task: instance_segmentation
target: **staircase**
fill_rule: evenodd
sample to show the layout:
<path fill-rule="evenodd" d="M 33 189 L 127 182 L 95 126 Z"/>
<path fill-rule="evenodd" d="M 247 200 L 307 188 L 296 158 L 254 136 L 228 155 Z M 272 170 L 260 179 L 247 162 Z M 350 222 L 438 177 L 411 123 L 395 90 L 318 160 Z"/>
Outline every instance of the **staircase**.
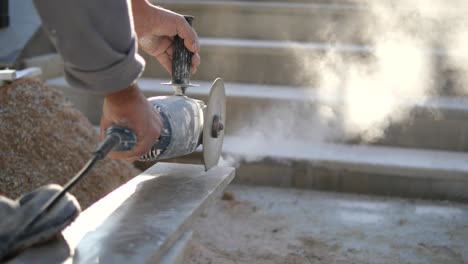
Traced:
<path fill-rule="evenodd" d="M 339 58 L 341 68 L 358 63 L 370 64 L 378 53 L 368 36 L 367 27 L 376 21 L 367 4 L 348 1 L 303 0 L 299 1 L 203 1 L 175 0 L 153 2 L 158 5 L 177 12 L 195 16 L 194 26 L 200 36 L 202 65 L 191 81 L 201 86 L 188 89 L 187 95 L 206 100 L 212 81 L 219 76 L 225 80 L 227 92 L 227 126 L 224 150 L 226 164 L 238 166 L 236 181 L 242 183 L 423 198 L 468 201 L 468 157 L 465 153 L 468 149 L 468 102 L 463 93 L 453 88 L 453 75 L 458 70 L 448 67 L 449 51 L 438 48 L 440 43 L 421 51 L 408 52 L 409 57 L 396 67 L 396 74 L 389 79 L 398 84 L 406 81 L 401 75 L 405 73 L 404 67 L 411 67 L 413 54 L 423 53 L 431 71 L 424 99 L 419 95 L 398 97 L 397 107 L 391 113 L 401 111 L 407 114 L 397 118 L 384 116 L 379 136 L 369 140 L 361 133 L 350 133 L 346 125 L 346 113 L 340 110 L 349 90 L 328 94 L 322 85 L 324 60 Z M 142 53 L 148 63 L 139 84 L 146 96 L 153 96 L 171 94 L 170 88 L 159 84 L 169 79 L 168 73 L 153 59 Z M 48 79 L 49 84 L 65 91 L 78 107 L 82 109 L 94 123 L 98 124 L 101 98 L 84 95 L 69 88 L 62 77 Z M 369 94 L 363 96 L 363 104 L 370 104 L 364 114 L 375 111 L 370 101 L 386 103 L 381 94 Z M 176 160 L 179 162 L 199 162 L 200 152 Z M 341 81 L 346 87 L 348 75 Z M 441 32 L 434 30 L 432 38 Z M 426 81 L 421 74 L 421 84 Z"/>

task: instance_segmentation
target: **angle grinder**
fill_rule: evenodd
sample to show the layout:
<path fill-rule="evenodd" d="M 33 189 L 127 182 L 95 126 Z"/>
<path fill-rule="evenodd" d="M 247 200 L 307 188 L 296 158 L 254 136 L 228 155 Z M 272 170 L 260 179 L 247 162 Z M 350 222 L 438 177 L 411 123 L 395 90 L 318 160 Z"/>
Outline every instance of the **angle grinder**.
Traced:
<path fill-rule="evenodd" d="M 213 82 L 207 104 L 200 100 L 190 98 L 185 95 L 187 87 L 197 86 L 190 83 L 190 76 L 191 60 L 193 53 L 188 50 L 184 45 L 183 39 L 175 35 L 174 41 L 173 68 L 172 82 L 164 84 L 173 86 L 174 94 L 170 96 L 163 96 L 153 97 L 148 99 L 159 113 L 163 122 L 163 127 L 160 138 L 146 155 L 140 157 L 140 161 L 156 161 L 185 155 L 194 152 L 199 145 L 203 144 L 203 159 L 206 170 L 216 165 L 220 157 L 224 134 L 225 110 L 225 90 L 223 80 L 219 77 Z M 184 16 L 191 26 L 193 20 L 192 16 Z"/>
<path fill-rule="evenodd" d="M 163 127 L 159 138 L 148 153 L 140 157 L 139 161 L 156 161 L 186 155 L 195 151 L 199 146 L 203 144 L 203 159 L 206 171 L 217 165 L 220 158 L 224 135 L 225 109 L 225 90 L 223 80 L 218 77 L 212 84 L 207 103 L 185 96 L 187 87 L 196 86 L 190 83 L 190 73 L 192 52 L 185 48 L 183 40 L 178 36 L 174 36 L 173 73 L 171 82 L 165 84 L 173 86 L 174 95 L 154 97 L 147 99 L 159 113 L 162 119 Z M 93 156 L 75 176 L 62 187 L 56 186 L 46 186 L 26 195 L 29 206 L 20 206 L 16 208 L 16 215 L 24 217 L 11 216 L 10 222 L 14 222 L 16 226 L 0 230 L 0 261 L 29 246 L 45 241 L 58 233 L 76 218 L 81 210 L 77 204 L 67 192 L 83 178 L 96 162 L 102 159 L 111 151 L 130 151 L 136 144 L 137 139 L 134 132 L 126 128 L 112 126 L 106 130 L 105 137 L 95 151 Z M 193 16 L 184 16 L 188 23 L 192 26 Z"/>

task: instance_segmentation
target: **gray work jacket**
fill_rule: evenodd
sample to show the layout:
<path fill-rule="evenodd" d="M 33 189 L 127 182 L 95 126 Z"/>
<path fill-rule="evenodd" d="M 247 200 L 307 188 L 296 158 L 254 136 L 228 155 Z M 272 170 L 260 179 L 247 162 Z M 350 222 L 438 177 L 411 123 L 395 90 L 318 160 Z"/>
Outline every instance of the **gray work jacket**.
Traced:
<path fill-rule="evenodd" d="M 126 88 L 139 77 L 144 68 L 145 62 L 138 54 L 136 36 L 131 19 L 131 4 L 125 0 L 35 0 L 35 4 L 44 26 L 50 37 L 64 61 L 65 76 L 70 85 L 93 92 L 104 94 L 114 92 Z"/>

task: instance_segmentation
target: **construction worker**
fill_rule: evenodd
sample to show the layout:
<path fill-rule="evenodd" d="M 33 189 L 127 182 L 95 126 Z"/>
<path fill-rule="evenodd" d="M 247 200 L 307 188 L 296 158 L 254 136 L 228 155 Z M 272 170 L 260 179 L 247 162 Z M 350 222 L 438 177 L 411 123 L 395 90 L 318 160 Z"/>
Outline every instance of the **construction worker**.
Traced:
<path fill-rule="evenodd" d="M 191 72 L 195 73 L 200 62 L 198 37 L 196 33 L 181 15 L 150 4 L 143 0 L 33 0 L 44 25 L 63 60 L 66 79 L 73 86 L 94 93 L 99 93 L 105 95 L 101 125 L 101 134 L 108 127 L 115 124 L 132 129 L 137 135 L 137 145 L 129 152 L 111 153 L 111 157 L 116 158 L 134 159 L 146 153 L 159 136 L 162 124 L 158 114 L 143 95 L 135 82 L 144 69 L 145 62 L 137 53 L 138 43 L 145 52 L 155 57 L 170 74 L 172 67 L 172 44 L 173 36 L 178 35 L 183 39 L 186 47 L 194 53 Z M 0 196 L 0 261 L 24 248 L 49 239 L 53 237 L 75 219 L 81 210 L 75 198 L 68 193 L 49 211 L 18 237 L 16 235 L 21 226 L 31 218 L 49 199 L 63 189 L 57 185 L 46 185 L 15 200 Z"/>
<path fill-rule="evenodd" d="M 145 62 L 137 53 L 138 44 L 146 52 L 154 57 L 170 74 L 172 69 L 172 42 L 173 36 L 178 35 L 183 39 L 186 47 L 194 53 L 191 72 L 195 73 L 200 61 L 198 53 L 200 48 L 197 35 L 193 28 L 186 22 L 182 15 L 152 5 L 145 0 L 34 0 L 35 4 L 44 26 L 64 61 L 65 76 L 71 86 L 92 92 L 105 95 L 101 124 L 101 137 L 106 128 L 114 124 L 130 128 L 136 133 L 138 145 L 128 152 L 118 153 L 114 152 L 109 155 L 113 158 L 123 158 L 132 160 L 146 153 L 159 136 L 162 124 L 159 116 L 140 91 L 135 81 L 141 74 L 144 68 Z"/>

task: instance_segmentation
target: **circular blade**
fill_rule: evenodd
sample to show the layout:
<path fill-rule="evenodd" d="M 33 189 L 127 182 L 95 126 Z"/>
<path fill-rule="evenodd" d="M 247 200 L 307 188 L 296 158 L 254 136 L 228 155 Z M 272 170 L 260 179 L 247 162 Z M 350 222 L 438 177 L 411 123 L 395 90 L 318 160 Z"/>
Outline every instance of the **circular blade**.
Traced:
<path fill-rule="evenodd" d="M 203 156 L 205 168 L 207 170 L 217 165 L 220 157 L 223 143 L 226 112 L 225 107 L 225 92 L 224 83 L 221 78 L 217 78 L 213 83 L 210 92 L 204 118 L 203 137 Z"/>

